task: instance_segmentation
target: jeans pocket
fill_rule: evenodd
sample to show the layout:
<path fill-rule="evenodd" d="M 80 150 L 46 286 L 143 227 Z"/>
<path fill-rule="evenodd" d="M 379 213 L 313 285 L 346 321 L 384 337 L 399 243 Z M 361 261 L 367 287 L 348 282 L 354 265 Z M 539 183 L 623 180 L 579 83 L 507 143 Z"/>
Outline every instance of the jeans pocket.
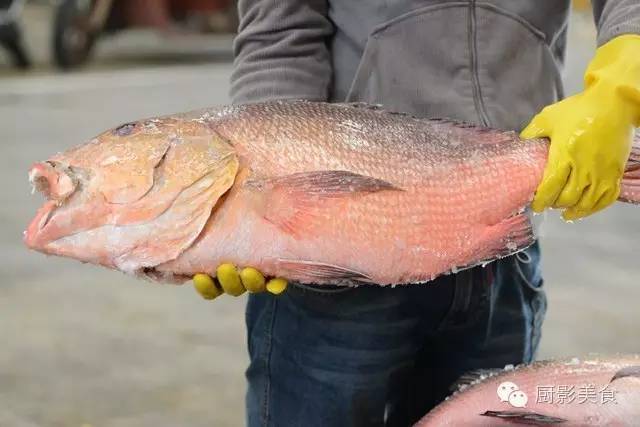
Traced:
<path fill-rule="evenodd" d="M 523 285 L 530 291 L 535 292 L 541 292 L 543 287 L 544 282 L 540 271 L 539 250 L 536 244 L 529 249 L 516 253 L 513 257 L 514 269 L 521 280 Z"/>
<path fill-rule="evenodd" d="M 547 305 L 546 294 L 544 290 L 544 281 L 542 277 L 540 265 L 540 251 L 537 241 L 529 248 L 513 256 L 513 266 L 515 273 L 518 277 L 522 287 L 524 303 L 529 306 L 524 308 L 524 312 L 527 313 L 528 322 L 530 326 L 530 345 L 528 353 L 528 359 L 533 360 L 540 342 L 543 322 L 546 313 Z"/>

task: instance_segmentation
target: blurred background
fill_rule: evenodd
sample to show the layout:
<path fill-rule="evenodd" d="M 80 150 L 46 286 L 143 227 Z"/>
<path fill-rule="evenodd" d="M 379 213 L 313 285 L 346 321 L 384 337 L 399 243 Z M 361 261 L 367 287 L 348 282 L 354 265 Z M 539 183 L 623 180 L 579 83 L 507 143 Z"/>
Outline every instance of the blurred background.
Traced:
<path fill-rule="evenodd" d="M 31 195 L 26 173 L 29 164 L 65 149 L 119 123 L 143 117 L 195 109 L 229 102 L 227 92 L 232 58 L 231 43 L 237 19 L 233 2 L 218 0 L 104 2 L 97 13 L 94 8 L 99 1 L 18 2 L 10 14 L 0 11 L 0 38 L 9 39 L 8 49 L 0 49 L 0 146 L 2 201 L 0 208 L 0 344 L 0 426 L 236 426 L 244 424 L 244 369 L 247 362 L 243 313 L 245 298 L 224 297 L 210 303 L 200 299 L 190 287 L 157 286 L 96 267 L 28 252 L 21 244 L 21 233 L 42 199 Z M 638 208 L 620 204 L 595 217 L 564 225 L 555 214 L 548 215 L 542 230 L 543 259 L 549 308 L 539 357 L 543 358 L 591 353 L 640 352 L 640 216 Z M 591 14 L 584 1 L 578 2 L 570 24 L 570 40 L 565 79 L 568 94 L 581 89 L 581 75 L 596 46 Z M 15 37 L 12 16 L 16 17 L 23 37 Z M 1 9 L 12 2 L 0 0 Z"/>

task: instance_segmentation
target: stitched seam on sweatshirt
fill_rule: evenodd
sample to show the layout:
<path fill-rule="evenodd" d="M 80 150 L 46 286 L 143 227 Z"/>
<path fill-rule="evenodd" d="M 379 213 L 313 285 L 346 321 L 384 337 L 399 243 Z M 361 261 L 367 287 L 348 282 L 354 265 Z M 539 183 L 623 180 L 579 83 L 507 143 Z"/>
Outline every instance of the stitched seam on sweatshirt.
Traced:
<path fill-rule="evenodd" d="M 277 298 L 271 298 L 273 302 L 270 310 L 271 316 L 268 322 L 267 333 L 267 342 L 265 350 L 265 357 L 264 361 L 265 365 L 265 373 L 266 377 L 265 382 L 265 386 L 263 394 L 262 423 L 265 427 L 268 426 L 270 414 L 270 400 L 271 378 L 270 366 L 272 351 L 273 332 L 277 308 Z"/>
<path fill-rule="evenodd" d="M 434 11 L 453 8 L 461 8 L 467 5 L 466 1 L 453 1 L 448 3 L 426 6 L 411 10 L 382 23 L 374 27 L 369 36 L 371 37 L 375 37 L 389 28 L 401 22 L 414 17 L 428 14 Z"/>
<path fill-rule="evenodd" d="M 490 126 L 490 121 L 488 117 L 482 97 L 481 86 L 480 88 L 477 59 L 478 55 L 477 48 L 477 37 L 476 14 L 476 0 L 469 0 L 468 19 L 468 40 L 469 48 L 470 70 L 474 102 L 475 108 L 481 123 L 484 126 Z"/>
<path fill-rule="evenodd" d="M 476 7 L 484 9 L 493 12 L 518 23 L 524 28 L 536 37 L 545 42 L 547 38 L 544 32 L 538 28 L 530 22 L 525 18 L 517 14 L 496 5 L 481 1 L 480 2 L 476 1 Z"/>

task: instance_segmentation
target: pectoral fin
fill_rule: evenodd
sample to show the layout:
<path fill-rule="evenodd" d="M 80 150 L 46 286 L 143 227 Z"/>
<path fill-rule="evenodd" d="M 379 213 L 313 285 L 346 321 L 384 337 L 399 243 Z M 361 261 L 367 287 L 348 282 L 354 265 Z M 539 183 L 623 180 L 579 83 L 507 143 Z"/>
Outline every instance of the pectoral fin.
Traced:
<path fill-rule="evenodd" d="M 499 418 L 515 424 L 532 425 L 537 426 L 562 424 L 568 420 L 559 417 L 551 416 L 530 411 L 517 411 L 487 411 L 479 415 L 490 417 Z"/>
<path fill-rule="evenodd" d="M 314 196 L 323 198 L 340 197 L 361 193 L 370 193 L 387 190 L 401 190 L 389 182 L 380 179 L 347 171 L 337 170 L 329 170 L 327 171 L 318 171 L 304 172 L 260 180 L 248 180 L 247 185 L 258 189 L 276 191 L 288 191 L 304 196 Z"/>
<path fill-rule="evenodd" d="M 264 179 L 249 179 L 245 185 L 260 194 L 261 206 L 259 206 L 265 219 L 291 234 L 298 235 L 311 223 L 328 204 L 335 204 L 347 201 L 351 198 L 384 191 L 402 191 L 401 189 L 384 180 L 347 171 L 335 170 L 306 172 Z"/>

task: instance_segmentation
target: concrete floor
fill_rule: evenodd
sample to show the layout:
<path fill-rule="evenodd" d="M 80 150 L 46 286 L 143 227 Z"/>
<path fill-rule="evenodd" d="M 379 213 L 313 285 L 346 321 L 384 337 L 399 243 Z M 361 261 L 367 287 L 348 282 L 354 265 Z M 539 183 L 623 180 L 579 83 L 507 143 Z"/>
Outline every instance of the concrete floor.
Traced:
<path fill-rule="evenodd" d="M 46 28 L 41 25 L 47 10 L 38 7 L 28 10 L 29 43 L 40 61 L 37 71 L 20 76 L 0 63 L 0 134 L 2 198 L 0 209 L 0 255 L 4 261 L 0 271 L 0 426 L 79 426 L 86 424 L 103 427 L 148 426 L 237 426 L 243 424 L 244 369 L 247 361 L 243 323 L 244 298 L 222 298 L 211 303 L 199 299 L 190 287 L 155 286 L 95 267 L 29 252 L 21 245 L 21 233 L 42 199 L 31 195 L 26 173 L 30 163 L 84 140 L 105 129 L 130 119 L 198 108 L 227 102 L 227 80 L 231 70 L 228 38 L 218 37 L 188 45 L 192 51 L 185 52 L 182 46 L 161 42 L 150 33 L 125 34 L 102 44 L 91 67 L 79 73 L 55 74 L 46 65 Z M 597 216 L 574 224 L 563 224 L 552 213 L 543 228 L 544 268 L 550 306 L 540 356 L 549 357 L 597 352 L 640 352 L 640 269 L 637 258 L 640 251 L 640 209 L 620 204 Z M 579 74 L 592 51 L 593 33 L 588 18 L 578 17 L 571 29 L 571 48 L 567 78 L 570 93 L 579 87 Z"/>

